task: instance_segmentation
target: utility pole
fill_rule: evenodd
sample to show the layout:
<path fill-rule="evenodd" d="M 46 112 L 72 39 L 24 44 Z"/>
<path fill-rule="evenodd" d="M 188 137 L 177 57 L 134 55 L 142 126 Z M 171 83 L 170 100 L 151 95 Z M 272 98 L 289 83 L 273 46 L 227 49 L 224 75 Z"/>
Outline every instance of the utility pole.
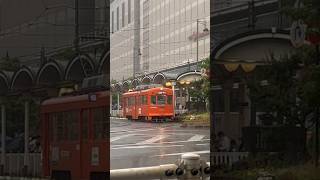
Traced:
<path fill-rule="evenodd" d="M 79 59 L 82 69 L 83 72 L 85 77 L 87 77 L 87 73 L 85 69 L 84 65 L 81 59 L 81 57 L 79 45 L 80 41 L 79 32 L 79 0 L 75 0 L 75 36 L 74 43 L 75 49 Z"/>
<path fill-rule="evenodd" d="M 316 106 L 316 119 L 315 140 L 315 166 L 318 167 L 319 163 L 319 104 L 317 108 Z M 319 44 L 318 44 L 314 47 L 316 47 L 316 55 L 317 61 L 316 63 L 318 67 L 319 65 L 320 57 L 319 48 Z"/>
<path fill-rule="evenodd" d="M 249 22 L 248 27 L 253 30 L 255 29 L 256 18 L 255 11 L 255 1 L 253 0 L 251 0 L 251 3 L 250 1 L 248 2 L 249 16 L 248 18 Z"/>
<path fill-rule="evenodd" d="M 196 62 L 196 70 L 198 70 L 198 66 L 199 56 L 199 19 L 197 19 L 197 55 L 196 59 L 197 57 Z"/>

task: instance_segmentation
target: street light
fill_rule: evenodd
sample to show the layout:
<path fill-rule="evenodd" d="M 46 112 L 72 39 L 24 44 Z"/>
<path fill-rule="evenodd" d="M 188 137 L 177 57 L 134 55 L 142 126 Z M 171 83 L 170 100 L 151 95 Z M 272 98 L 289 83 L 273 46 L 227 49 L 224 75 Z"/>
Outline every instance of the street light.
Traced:
<path fill-rule="evenodd" d="M 203 26 L 204 24 L 205 29 L 204 27 L 203 31 L 204 32 L 206 33 L 210 31 L 208 30 L 210 29 L 206 28 L 206 21 L 202 21 L 198 19 L 197 20 L 197 53 L 196 66 L 197 70 L 198 68 L 199 54 L 199 24 L 200 22 Z"/>

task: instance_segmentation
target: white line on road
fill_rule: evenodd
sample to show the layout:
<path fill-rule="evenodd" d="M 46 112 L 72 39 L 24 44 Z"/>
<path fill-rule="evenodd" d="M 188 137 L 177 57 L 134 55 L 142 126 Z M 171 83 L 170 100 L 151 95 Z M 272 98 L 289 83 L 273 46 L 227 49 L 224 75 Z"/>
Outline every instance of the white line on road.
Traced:
<path fill-rule="evenodd" d="M 202 154 L 208 154 L 211 152 L 208 150 L 204 150 L 206 151 L 200 151 L 188 152 L 176 153 L 168 154 L 156 155 L 152 157 L 157 157 L 172 156 L 176 156 L 181 155 L 187 153 Z"/>
<path fill-rule="evenodd" d="M 187 143 L 191 141 L 169 141 L 167 142 L 153 143 L 144 143 L 147 144 L 154 144 L 152 145 L 161 144 L 170 144 L 183 143 Z M 140 145 L 136 143 L 137 144 L 125 144 L 111 145 L 112 147 L 116 147 L 129 146 Z M 209 139 L 203 139 L 199 142 L 210 141 L 210 139 Z"/>
<path fill-rule="evenodd" d="M 205 136 L 206 135 L 201 135 L 197 134 L 188 139 L 188 141 L 201 141 Z"/>
<path fill-rule="evenodd" d="M 121 129 L 123 130 L 111 130 L 110 133 L 128 133 L 139 132 L 148 131 L 157 130 L 155 129 L 147 129 L 133 130 L 129 129 L 131 130 L 127 129 L 129 130 L 125 130 Z"/>
<path fill-rule="evenodd" d="M 150 148 L 162 148 L 177 147 L 181 147 L 185 145 L 175 145 L 159 146 L 148 146 L 144 145 L 142 146 L 129 146 L 121 147 L 111 148 L 112 150 L 121 149 L 135 149 Z"/>
<path fill-rule="evenodd" d="M 123 135 L 110 138 L 110 142 L 112 142 L 125 138 L 132 136 L 135 136 L 137 134 L 125 134 L 127 135 Z"/>
<path fill-rule="evenodd" d="M 161 140 L 168 137 L 167 135 L 159 135 L 157 136 L 156 136 L 147 140 L 137 143 L 135 144 L 144 144 L 153 143 L 157 141 Z"/>

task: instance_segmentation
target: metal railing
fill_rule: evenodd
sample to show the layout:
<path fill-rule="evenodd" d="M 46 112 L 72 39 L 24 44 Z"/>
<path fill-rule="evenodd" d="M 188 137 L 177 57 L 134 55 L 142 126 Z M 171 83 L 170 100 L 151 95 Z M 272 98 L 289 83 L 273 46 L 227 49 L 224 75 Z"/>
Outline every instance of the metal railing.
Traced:
<path fill-rule="evenodd" d="M 244 159 L 248 157 L 249 153 L 247 152 L 214 152 L 212 157 L 212 161 L 213 165 L 226 165 L 230 166 L 234 163 Z"/>
<path fill-rule="evenodd" d="M 22 153 L 7 153 L 5 158 L 4 175 L 13 176 L 20 177 L 18 176 L 23 176 L 25 175 L 24 168 L 24 154 Z M 27 175 L 31 177 L 40 177 L 42 173 L 42 171 L 41 164 L 42 166 L 41 159 L 41 154 L 39 153 L 30 153 L 28 157 L 29 160 L 29 164 L 27 170 Z"/>

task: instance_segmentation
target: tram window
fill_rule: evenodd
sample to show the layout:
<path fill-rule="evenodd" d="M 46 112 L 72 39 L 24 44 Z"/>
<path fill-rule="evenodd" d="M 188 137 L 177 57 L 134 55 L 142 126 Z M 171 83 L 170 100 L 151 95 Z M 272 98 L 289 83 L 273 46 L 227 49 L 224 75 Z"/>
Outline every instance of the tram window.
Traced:
<path fill-rule="evenodd" d="M 89 115 L 88 110 L 84 110 L 82 113 L 82 132 L 81 130 L 82 134 L 82 139 L 87 139 L 88 137 L 88 113 Z"/>
<path fill-rule="evenodd" d="M 67 111 L 69 112 L 64 112 L 64 120 L 66 124 L 67 131 L 66 134 L 67 134 L 66 139 L 71 140 L 73 141 L 78 139 L 79 133 L 79 125 L 78 120 L 79 120 L 78 116 L 78 112 L 76 111 Z"/>
<path fill-rule="evenodd" d="M 147 105 L 147 96 L 142 96 L 142 103 L 143 105 Z"/>
<path fill-rule="evenodd" d="M 142 100 L 142 96 L 138 96 L 137 99 L 137 105 L 141 105 Z"/>
<path fill-rule="evenodd" d="M 108 131 L 107 122 L 108 124 L 107 118 L 107 114 L 106 107 L 101 107 L 103 108 L 92 109 L 93 119 L 94 139 L 102 139 L 107 138 L 107 129 Z"/>
<path fill-rule="evenodd" d="M 52 131 L 52 141 L 62 141 L 64 138 L 64 127 L 62 113 L 53 113 L 51 114 L 50 115 L 51 119 Z"/>
<path fill-rule="evenodd" d="M 151 104 L 156 104 L 156 96 L 151 96 Z"/>
<path fill-rule="evenodd" d="M 168 96 L 167 97 L 167 104 L 172 104 L 172 96 L 170 95 Z"/>
<path fill-rule="evenodd" d="M 158 95 L 157 98 L 157 104 L 160 105 L 164 105 L 166 103 L 166 99 L 164 95 Z"/>

